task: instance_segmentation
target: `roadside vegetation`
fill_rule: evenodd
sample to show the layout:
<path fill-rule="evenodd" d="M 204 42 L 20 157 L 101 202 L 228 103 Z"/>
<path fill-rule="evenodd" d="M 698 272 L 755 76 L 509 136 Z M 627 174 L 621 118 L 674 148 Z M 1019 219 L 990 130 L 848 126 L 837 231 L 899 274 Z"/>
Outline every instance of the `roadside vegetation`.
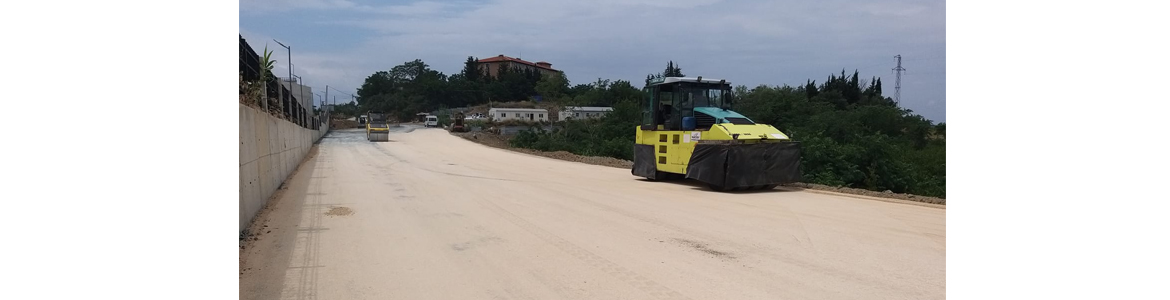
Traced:
<path fill-rule="evenodd" d="M 770 124 L 802 143 L 802 169 L 804 181 L 808 183 L 945 198 L 945 123 L 936 124 L 898 105 L 890 98 L 883 96 L 881 78 L 860 79 L 857 72 L 848 75 L 843 69 L 839 74 L 831 74 L 822 82 L 810 80 L 799 86 L 737 86 L 734 90 L 735 103 L 733 109 L 759 123 Z M 543 151 L 564 151 L 580 155 L 609 157 L 627 160 L 633 160 L 634 131 L 641 118 L 639 103 L 642 99 L 641 89 L 626 81 L 601 79 L 585 84 L 572 85 L 562 76 L 541 76 L 534 72 L 503 70 L 497 79 L 478 72 L 474 58 L 469 57 L 462 71 L 449 76 L 432 69 L 420 60 L 410 61 L 386 71 L 379 71 L 368 77 L 358 93 L 358 101 L 337 108 L 338 113 L 357 113 L 368 110 L 387 111 L 406 121 L 416 113 L 500 102 L 523 101 L 570 106 L 610 106 L 615 110 L 600 119 L 557 121 L 558 128 L 550 131 L 535 126 L 509 140 L 512 146 Z M 677 65 L 670 61 L 663 72 L 646 76 L 685 76 Z"/>

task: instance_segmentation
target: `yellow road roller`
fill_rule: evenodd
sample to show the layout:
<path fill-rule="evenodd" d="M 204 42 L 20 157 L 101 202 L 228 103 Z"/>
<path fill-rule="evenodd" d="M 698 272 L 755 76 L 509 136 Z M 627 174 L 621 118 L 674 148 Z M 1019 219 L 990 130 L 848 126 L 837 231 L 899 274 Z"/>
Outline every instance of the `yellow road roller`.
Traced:
<path fill-rule="evenodd" d="M 657 181 L 665 180 L 692 179 L 703 182 L 716 191 L 771 189 L 778 185 L 800 181 L 800 144 L 771 125 L 759 124 L 732 110 L 732 85 L 723 79 L 706 79 L 700 77 L 661 77 L 650 80 L 644 90 L 645 97 L 641 105 L 643 118 L 637 129 L 632 174 Z"/>
<path fill-rule="evenodd" d="M 367 114 L 368 118 L 368 122 L 366 122 L 366 129 L 367 139 L 372 142 L 380 142 L 389 141 L 389 128 L 388 115 L 380 112 L 370 112 Z"/>

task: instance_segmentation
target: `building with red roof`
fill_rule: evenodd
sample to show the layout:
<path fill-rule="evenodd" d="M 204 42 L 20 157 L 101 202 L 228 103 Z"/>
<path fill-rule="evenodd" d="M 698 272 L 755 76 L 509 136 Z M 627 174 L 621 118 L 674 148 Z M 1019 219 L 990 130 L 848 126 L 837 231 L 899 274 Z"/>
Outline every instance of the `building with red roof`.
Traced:
<path fill-rule="evenodd" d="M 478 60 L 477 62 L 481 71 L 486 72 L 491 77 L 497 77 L 500 66 L 506 66 L 511 70 L 532 70 L 537 71 L 544 75 L 563 74 L 563 72 L 552 68 L 550 63 L 541 61 L 535 63 L 511 57 L 505 56 L 501 54 L 497 56 Z"/>

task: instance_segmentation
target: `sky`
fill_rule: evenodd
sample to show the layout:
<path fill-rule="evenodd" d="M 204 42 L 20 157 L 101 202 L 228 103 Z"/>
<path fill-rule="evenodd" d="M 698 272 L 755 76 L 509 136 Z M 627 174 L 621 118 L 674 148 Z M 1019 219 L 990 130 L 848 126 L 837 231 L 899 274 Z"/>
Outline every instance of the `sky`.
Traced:
<path fill-rule="evenodd" d="M 807 1 L 674 0 L 670 1 L 628 0 L 566 1 L 550 0 L 448 1 L 297 0 L 240 0 L 240 33 L 259 54 L 267 46 L 277 62 L 273 73 L 287 78 L 288 50 L 278 45 L 274 39 L 290 47 L 293 72 L 322 97 L 328 84 L 330 100 L 348 101 L 367 76 L 419 58 L 432 68 L 449 75 L 460 72 L 467 57 L 487 58 L 501 54 L 530 61 L 545 61 L 565 73 L 572 85 L 590 83 L 598 79 L 627 80 L 640 88 L 647 74 L 663 72 L 669 60 L 678 65 L 686 76 L 725 79 L 734 85 L 757 86 L 801 85 L 811 79 L 821 83 L 832 74 L 859 72 L 861 78 L 881 77 L 886 97 L 895 97 L 895 55 L 902 55 L 902 68 L 900 105 L 937 123 L 946 121 L 946 77 L 945 0 Z"/>

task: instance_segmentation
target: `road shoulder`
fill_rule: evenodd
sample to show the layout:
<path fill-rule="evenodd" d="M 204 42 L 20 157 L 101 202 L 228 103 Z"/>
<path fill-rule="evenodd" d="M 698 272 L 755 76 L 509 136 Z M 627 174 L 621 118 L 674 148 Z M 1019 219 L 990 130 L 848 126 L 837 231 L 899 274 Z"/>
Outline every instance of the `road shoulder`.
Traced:
<path fill-rule="evenodd" d="M 526 154 L 568 161 L 618 168 L 628 169 L 632 167 L 633 162 L 609 157 L 594 157 L 578 155 L 563 151 L 548 152 L 529 149 L 511 147 L 508 143 L 508 138 L 495 134 L 483 132 L 468 132 L 460 133 L 450 132 L 450 134 L 485 146 Z M 945 209 L 946 202 L 945 198 L 888 192 L 881 192 L 862 189 L 805 183 L 795 183 L 786 186 L 816 193 L 846 196 L 854 198 L 906 204 Z"/>

